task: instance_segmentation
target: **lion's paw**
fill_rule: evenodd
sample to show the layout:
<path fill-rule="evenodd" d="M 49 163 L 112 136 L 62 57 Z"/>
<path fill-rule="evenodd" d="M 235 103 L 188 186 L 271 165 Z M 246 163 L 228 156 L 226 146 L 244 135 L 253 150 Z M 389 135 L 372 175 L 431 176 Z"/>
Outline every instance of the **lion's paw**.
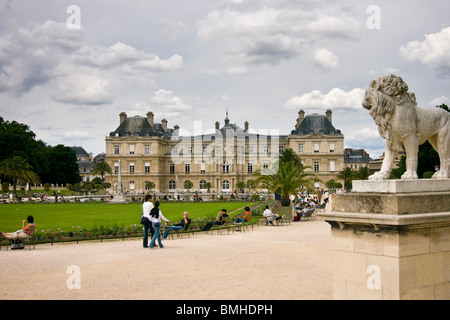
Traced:
<path fill-rule="evenodd" d="M 418 176 L 416 172 L 410 171 L 406 171 L 401 177 L 402 180 L 417 180 L 418 178 Z"/>
<path fill-rule="evenodd" d="M 388 179 L 390 175 L 386 173 L 384 173 L 380 171 L 381 172 L 376 172 L 376 173 L 370 176 L 369 175 L 369 180 L 386 180 Z"/>
<path fill-rule="evenodd" d="M 436 172 L 432 177 L 432 179 L 449 179 L 450 177 L 450 175 L 445 173 L 443 170 L 440 170 Z"/>

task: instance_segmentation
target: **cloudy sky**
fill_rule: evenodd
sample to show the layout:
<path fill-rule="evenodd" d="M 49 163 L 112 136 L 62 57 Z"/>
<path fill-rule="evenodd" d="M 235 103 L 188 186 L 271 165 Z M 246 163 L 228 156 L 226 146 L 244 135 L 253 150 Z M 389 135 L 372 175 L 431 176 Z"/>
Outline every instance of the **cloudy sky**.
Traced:
<path fill-rule="evenodd" d="M 282 134 L 289 134 L 294 128 L 299 111 L 324 114 L 327 108 L 333 110 L 333 124 L 344 133 L 346 147 L 366 149 L 374 159 L 382 154 L 384 144 L 370 115 L 361 106 L 363 95 L 371 80 L 392 73 L 400 75 L 415 93 L 420 106 L 427 109 L 450 101 L 450 2 L 446 0 L 349 1 L 295 0 L 130 0 L 126 1 L 0 0 L 0 114 L 4 119 L 28 124 L 37 137 L 52 146 L 59 144 L 81 146 L 95 155 L 105 150 L 105 137 L 119 126 L 119 114 L 124 111 L 129 116 L 145 116 L 148 111 L 154 111 L 156 121 L 167 119 L 170 127 L 177 125 L 191 133 L 195 130 L 194 123 L 200 123 L 204 132 L 213 128 L 216 121 L 223 123 L 227 109 L 231 122 L 243 127 L 246 120 L 255 131 L 277 129 Z"/>

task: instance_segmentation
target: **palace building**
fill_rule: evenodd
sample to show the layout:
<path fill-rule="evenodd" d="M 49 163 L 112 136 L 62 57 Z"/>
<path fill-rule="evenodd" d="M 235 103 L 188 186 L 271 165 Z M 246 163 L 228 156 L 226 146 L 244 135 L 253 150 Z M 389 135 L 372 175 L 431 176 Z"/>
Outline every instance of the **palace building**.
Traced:
<path fill-rule="evenodd" d="M 208 190 L 217 193 L 229 193 L 246 186 L 256 170 L 276 170 L 275 164 L 280 152 L 288 148 L 292 149 L 300 156 L 304 165 L 310 167 L 317 175 L 319 179 L 315 185 L 317 189 L 325 188 L 325 181 L 336 180 L 336 173 L 344 169 L 344 137 L 340 130 L 335 129 L 332 123 L 332 111 L 328 109 L 325 115 L 316 114 L 306 115 L 301 109 L 295 127 L 288 135 L 281 135 L 275 130 L 251 130 L 247 121 L 242 127 L 231 123 L 227 113 L 223 127 L 218 121 L 211 132 L 194 136 L 182 136 L 179 126 L 169 127 L 166 118 L 159 123 L 155 121 L 153 112 L 148 112 L 146 117 L 137 116 L 129 117 L 123 111 L 119 116 L 120 124 L 106 139 L 106 153 L 105 160 L 113 170 L 113 175 L 105 178 L 113 187 L 118 180 L 119 164 L 125 190 L 130 193 L 143 193 L 150 189 L 159 193 L 175 192 L 191 190 L 204 192 Z"/>

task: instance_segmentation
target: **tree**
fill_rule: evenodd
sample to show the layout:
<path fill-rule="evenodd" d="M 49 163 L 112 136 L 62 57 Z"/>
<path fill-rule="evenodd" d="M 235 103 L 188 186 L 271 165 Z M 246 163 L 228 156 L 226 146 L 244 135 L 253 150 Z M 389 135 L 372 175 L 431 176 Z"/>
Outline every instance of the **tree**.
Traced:
<path fill-rule="evenodd" d="M 360 180 L 368 180 L 368 179 L 370 175 L 370 171 L 368 167 L 369 166 L 363 166 L 359 168 L 357 172 L 355 172 L 355 179 Z"/>
<path fill-rule="evenodd" d="M 193 183 L 189 180 L 186 180 L 184 183 L 184 188 L 188 190 L 189 190 L 193 187 Z"/>
<path fill-rule="evenodd" d="M 206 182 L 205 184 L 205 188 L 206 188 L 208 193 L 209 193 L 211 188 L 212 188 L 212 184 L 210 182 Z"/>
<path fill-rule="evenodd" d="M 47 178 L 47 182 L 55 184 L 68 184 L 66 183 L 74 184 L 83 181 L 79 174 L 79 167 L 77 161 L 76 154 L 74 150 L 68 147 L 62 145 L 58 145 L 54 147 L 49 147 L 49 162 L 52 169 Z"/>
<path fill-rule="evenodd" d="M 344 188 L 348 190 L 352 188 L 352 179 L 353 181 L 356 177 L 356 173 L 351 168 L 347 167 L 338 173 L 337 178 L 344 180 Z"/>
<path fill-rule="evenodd" d="M 105 161 L 101 161 L 96 163 L 93 170 L 93 174 L 100 174 L 102 182 L 104 182 L 104 176 L 106 173 L 112 175 L 112 170 L 108 163 L 104 162 Z"/>
<path fill-rule="evenodd" d="M 145 184 L 145 189 L 149 191 L 151 191 L 154 187 L 155 189 L 155 183 L 151 181 L 147 181 Z"/>
<path fill-rule="evenodd" d="M 310 167 L 305 167 L 295 160 L 291 158 L 290 160 L 284 161 L 279 161 L 278 166 L 278 170 L 274 171 L 274 170 L 269 174 L 262 174 L 260 169 L 254 173 L 255 181 L 259 187 L 266 188 L 275 193 L 279 194 L 281 198 L 281 206 L 290 206 L 290 196 L 295 194 L 301 190 L 301 188 L 306 187 L 307 189 L 314 190 L 314 182 L 317 178 L 314 173 L 304 171 Z"/>
<path fill-rule="evenodd" d="M 12 179 L 13 189 L 13 194 L 16 194 L 17 188 L 17 183 L 18 179 L 22 179 L 28 182 L 37 183 L 39 178 L 34 172 L 32 167 L 25 158 L 19 156 L 15 156 L 8 159 L 3 160 L 0 164 L 0 175 L 3 175 Z"/>

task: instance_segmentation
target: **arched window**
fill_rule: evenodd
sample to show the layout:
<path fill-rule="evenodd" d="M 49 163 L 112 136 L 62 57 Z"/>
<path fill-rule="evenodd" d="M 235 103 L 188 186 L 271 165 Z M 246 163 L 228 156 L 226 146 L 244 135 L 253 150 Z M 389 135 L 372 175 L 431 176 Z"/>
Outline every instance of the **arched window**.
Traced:
<path fill-rule="evenodd" d="M 205 180 L 201 180 L 200 183 L 200 189 L 206 189 L 206 181 Z"/>
<path fill-rule="evenodd" d="M 229 191 L 230 187 L 230 184 L 228 180 L 224 180 L 222 184 L 222 187 L 223 191 Z"/>
<path fill-rule="evenodd" d="M 176 182 L 173 180 L 172 179 L 169 183 L 169 190 L 175 190 L 176 188 Z"/>

